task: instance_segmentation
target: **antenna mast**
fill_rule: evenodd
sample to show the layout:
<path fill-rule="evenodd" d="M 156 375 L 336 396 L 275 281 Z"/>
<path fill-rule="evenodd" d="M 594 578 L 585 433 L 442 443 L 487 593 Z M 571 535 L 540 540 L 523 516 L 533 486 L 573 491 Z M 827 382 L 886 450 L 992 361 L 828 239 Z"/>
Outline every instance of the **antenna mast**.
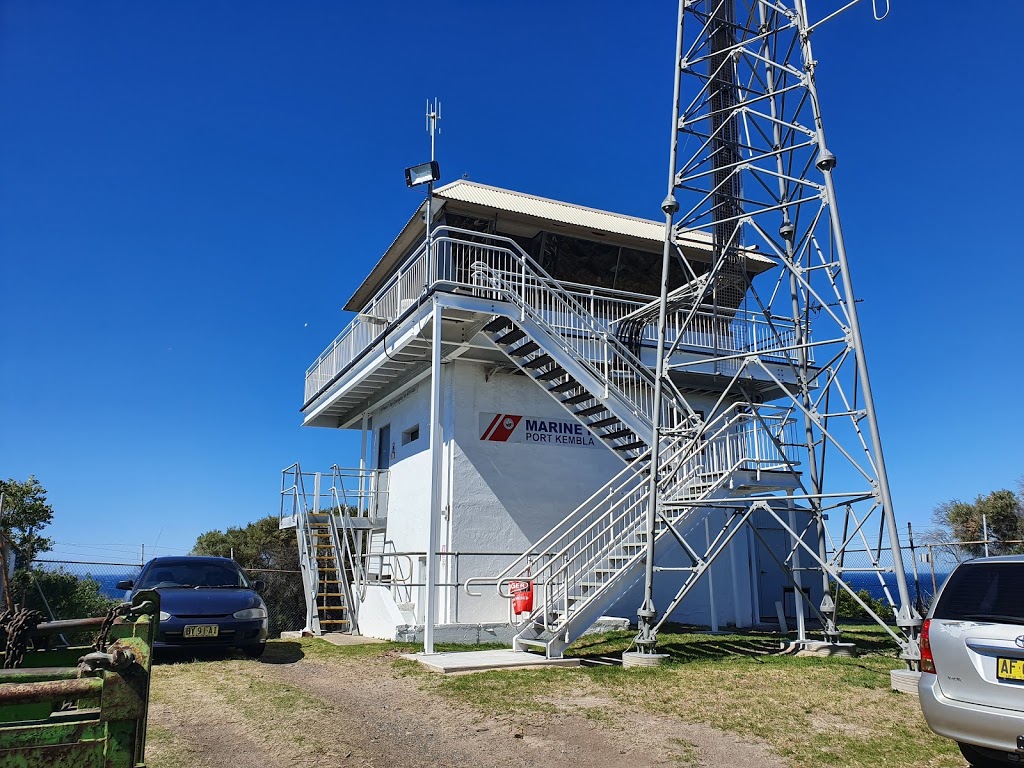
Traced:
<path fill-rule="evenodd" d="M 892 607 L 900 633 L 886 627 L 913 668 L 919 658 L 916 633 L 922 621 L 911 601 L 900 546 L 833 177 L 836 160 L 826 141 L 810 38 L 816 27 L 858 4 L 856 0 L 815 22 L 809 17 L 806 0 L 679 0 L 668 192 L 662 207 L 666 220 L 662 296 L 648 311 L 646 323 L 658 325 L 658 388 L 676 385 L 686 398 L 694 396 L 694 372 L 713 372 L 723 386 L 713 412 L 699 414 L 707 422 L 730 406 L 762 423 L 781 418 L 792 425 L 784 439 L 774 438 L 774 449 L 794 457 L 788 465 L 789 487 L 768 488 L 756 463 L 757 447 L 745 447 L 743 471 L 757 471 L 760 484 L 709 503 L 723 521 L 721 537 L 734 535 L 736 524 L 748 527 L 751 543 L 767 528 L 788 534 L 788 554 L 779 564 L 788 574 L 797 609 L 799 641 L 804 639 L 804 580 L 820 579 L 821 604 L 807 606 L 821 623 L 826 642 L 835 642 L 838 594 L 867 608 L 843 579 L 851 571 L 874 574 Z M 639 612 L 638 651 L 654 654 L 658 629 L 724 547 L 694 553 L 694 565 L 675 597 L 659 615 L 654 606 L 654 526 L 668 500 L 659 498 L 657 476 L 674 470 L 657 455 L 652 462 L 645 600 Z M 688 336 L 716 337 L 714 354 L 698 358 L 683 351 Z M 668 284 L 672 261 L 690 278 L 685 290 Z M 652 445 L 664 445 L 672 430 L 655 426 Z M 739 445 L 751 438 L 736 433 Z M 693 445 L 703 440 L 697 428 Z"/>

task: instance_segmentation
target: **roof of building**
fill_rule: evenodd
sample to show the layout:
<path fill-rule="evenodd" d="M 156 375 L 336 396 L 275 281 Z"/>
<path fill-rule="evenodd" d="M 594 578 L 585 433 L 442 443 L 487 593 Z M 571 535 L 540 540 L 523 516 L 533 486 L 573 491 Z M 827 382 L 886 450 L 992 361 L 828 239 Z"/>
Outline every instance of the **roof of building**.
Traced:
<path fill-rule="evenodd" d="M 660 243 L 665 239 L 665 223 L 600 210 L 490 186 L 466 180 L 459 180 L 435 190 L 437 196 L 446 199 L 470 203 L 507 212 L 600 231 L 645 239 Z"/>
<path fill-rule="evenodd" d="M 622 243 L 633 242 L 644 250 L 653 250 L 649 245 L 664 243 L 665 223 L 604 211 L 461 179 L 433 190 L 436 201 L 451 202 L 500 212 L 526 220 L 548 222 L 578 230 L 583 237 L 587 233 L 612 235 Z M 363 308 L 383 281 L 393 272 L 408 249 L 420 240 L 424 226 L 421 205 L 343 308 L 350 311 L 358 311 Z M 711 237 L 707 233 L 696 231 L 675 239 L 679 245 L 692 252 L 706 252 L 708 261 L 712 250 Z M 748 261 L 758 261 L 758 272 L 776 264 L 772 259 L 748 251 Z"/>

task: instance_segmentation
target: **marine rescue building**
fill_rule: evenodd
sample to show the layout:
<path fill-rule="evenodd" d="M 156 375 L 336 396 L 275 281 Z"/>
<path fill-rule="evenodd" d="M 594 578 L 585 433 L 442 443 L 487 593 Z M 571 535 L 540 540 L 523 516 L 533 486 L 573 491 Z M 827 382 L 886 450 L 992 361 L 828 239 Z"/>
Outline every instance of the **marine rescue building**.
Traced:
<path fill-rule="evenodd" d="M 351 626 L 364 634 L 392 638 L 426 620 L 427 558 L 432 506 L 436 509 L 436 613 L 438 625 L 510 622 L 507 583 L 495 584 L 516 563 L 549 575 L 536 587 L 563 604 L 566 617 L 575 604 L 581 626 L 604 614 L 635 619 L 642 594 L 642 470 L 651 437 L 657 306 L 665 224 L 460 180 L 434 191 L 430 248 L 426 242 L 425 204 L 413 215 L 344 307 L 356 316 L 305 373 L 304 426 L 362 430 L 361 487 L 374 498 L 358 504 L 362 527 L 343 580 L 351 582 Z M 777 619 L 777 602 L 792 616 L 796 603 L 786 534 L 766 519 L 737 534 L 672 617 L 683 623 L 744 627 Z M 701 361 L 728 348 L 750 352 L 758 318 L 738 304 L 722 317 L 689 325 L 684 339 L 667 326 L 674 357 L 693 363 L 672 378 L 697 419 L 726 408 L 718 399 L 733 372 Z M 750 470 L 729 485 L 738 494 L 744 485 L 785 489 L 793 479 L 776 470 L 772 442 L 738 417 L 707 439 L 717 459 Z M 697 237 L 678 243 L 690 268 L 673 259 L 669 285 L 677 298 L 698 282 L 712 260 L 710 242 Z M 711 508 L 680 521 L 677 530 L 697 542 L 721 528 Z M 679 544 L 666 535 L 656 548 L 661 566 L 685 562 Z M 745 257 L 749 281 L 773 269 L 772 259 L 752 252 Z M 656 603 L 666 606 L 679 585 L 667 574 L 657 580 Z M 304 569 L 316 566 L 315 534 L 308 526 Z M 773 381 L 751 381 L 771 401 Z M 811 600 L 821 599 L 820 584 L 804 589 Z"/>

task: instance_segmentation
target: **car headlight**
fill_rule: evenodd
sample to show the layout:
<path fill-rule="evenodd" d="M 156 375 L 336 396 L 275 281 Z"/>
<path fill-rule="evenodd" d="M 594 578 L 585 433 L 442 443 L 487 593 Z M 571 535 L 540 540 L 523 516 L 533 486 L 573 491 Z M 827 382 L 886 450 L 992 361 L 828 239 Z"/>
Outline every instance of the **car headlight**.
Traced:
<path fill-rule="evenodd" d="M 264 607 L 258 607 L 256 608 L 249 608 L 237 611 L 232 615 L 237 619 L 263 619 L 267 618 L 267 609 Z"/>
<path fill-rule="evenodd" d="M 170 619 L 171 615 L 168 613 L 164 611 L 160 611 L 159 614 L 159 620 L 162 621 L 166 621 Z"/>

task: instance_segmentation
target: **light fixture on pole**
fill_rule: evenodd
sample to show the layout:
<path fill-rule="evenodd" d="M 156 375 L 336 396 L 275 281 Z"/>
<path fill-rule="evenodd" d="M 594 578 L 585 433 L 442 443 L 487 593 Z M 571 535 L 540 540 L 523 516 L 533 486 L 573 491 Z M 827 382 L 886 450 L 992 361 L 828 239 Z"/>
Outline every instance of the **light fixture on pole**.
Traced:
<path fill-rule="evenodd" d="M 439 166 L 437 160 L 431 160 L 430 162 L 406 168 L 405 170 L 406 184 L 410 188 L 435 181 L 440 178 Z"/>

